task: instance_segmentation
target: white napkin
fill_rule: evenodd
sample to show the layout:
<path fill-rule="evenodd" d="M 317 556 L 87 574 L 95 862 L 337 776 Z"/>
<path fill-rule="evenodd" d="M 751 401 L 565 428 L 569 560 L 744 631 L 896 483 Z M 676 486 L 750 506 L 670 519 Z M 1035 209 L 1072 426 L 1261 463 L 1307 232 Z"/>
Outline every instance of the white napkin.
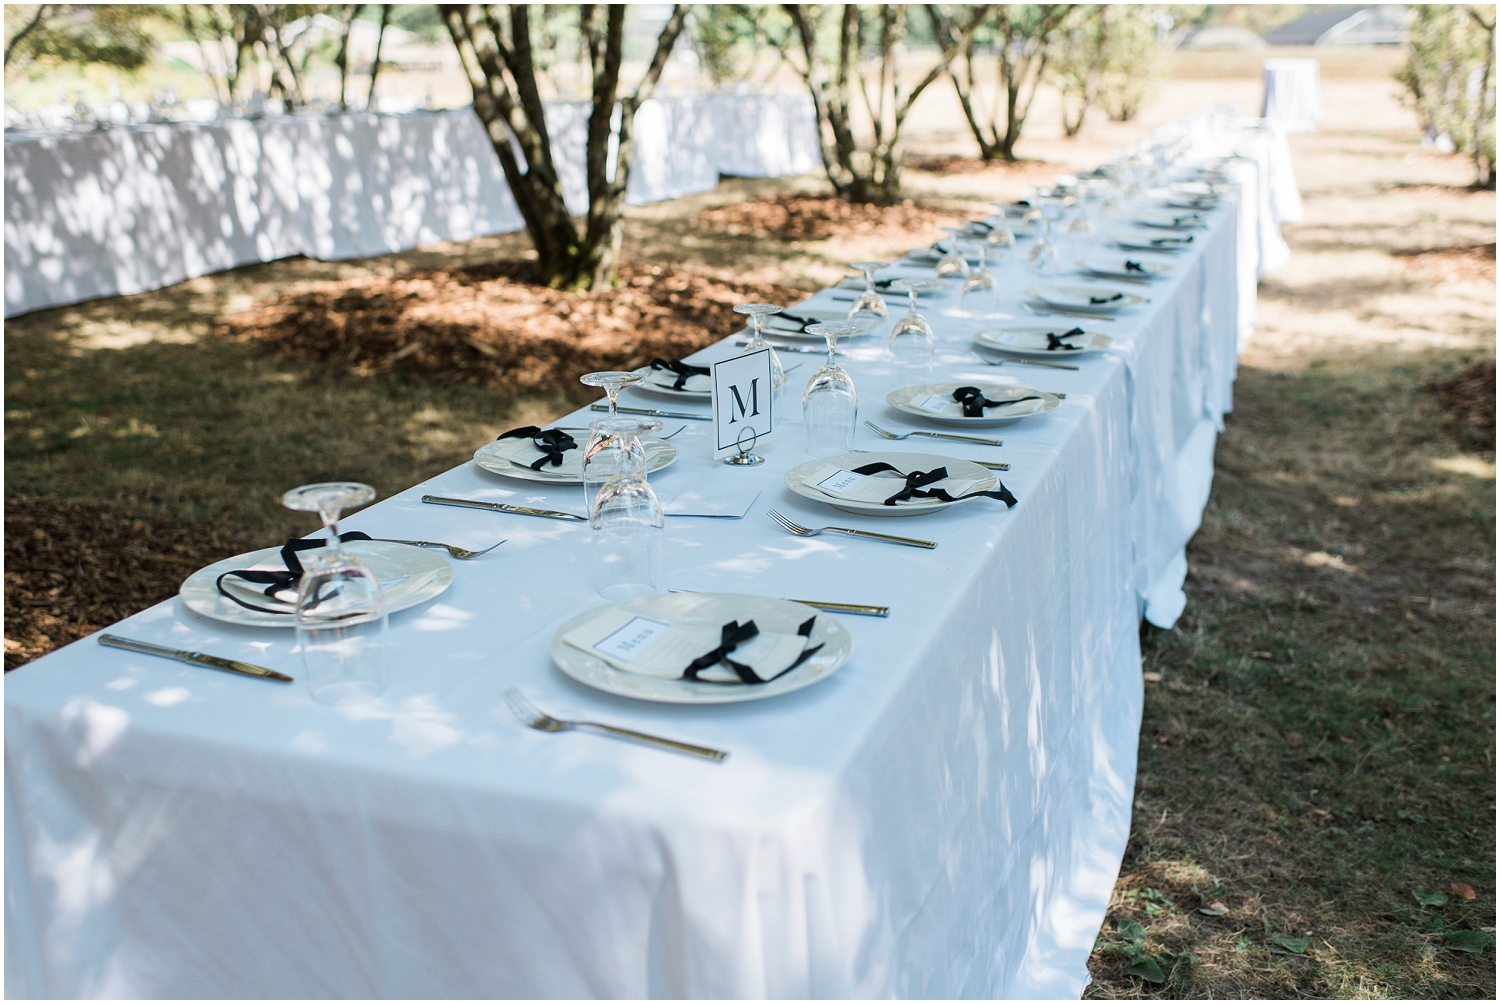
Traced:
<path fill-rule="evenodd" d="M 708 394 L 712 392 L 712 375 L 693 374 L 687 378 L 682 389 L 687 392 Z M 652 370 L 645 378 L 645 382 L 657 387 L 673 391 L 677 378 L 677 374 L 667 370 Z"/>
<path fill-rule="evenodd" d="M 821 466 L 803 480 L 805 485 L 836 501 L 884 504 L 885 500 L 900 491 L 905 478 L 892 471 L 871 475 L 856 474 L 831 463 Z M 991 475 L 979 478 L 950 477 L 926 486 L 923 490 L 942 489 L 956 498 L 978 489 L 990 487 L 994 480 Z M 944 505 L 943 501 L 923 498 L 896 502 L 897 506 L 924 505 Z"/>
<path fill-rule="evenodd" d="M 527 467 L 546 456 L 545 452 L 537 448 L 530 439 L 521 438 L 499 439 L 490 447 L 494 454 L 515 466 Z M 582 477 L 582 449 L 587 433 L 581 439 L 577 431 L 569 431 L 578 443 L 577 447 L 563 452 L 561 465 L 544 464 L 537 472 L 542 475 L 576 480 Z"/>
<path fill-rule="evenodd" d="M 733 518 L 743 518 L 761 493 L 757 490 L 731 488 L 720 492 L 711 492 L 695 489 L 685 489 L 664 506 L 664 514 L 672 516 L 691 516 Z"/>
<path fill-rule="evenodd" d="M 665 679 L 680 679 L 692 661 L 719 647 L 722 633 L 718 627 L 687 627 L 629 612 L 614 605 L 600 609 L 597 616 L 563 634 L 563 642 L 597 657 L 621 671 Z M 728 657 L 750 667 L 761 679 L 770 679 L 789 667 L 802 653 L 808 640 L 800 635 L 762 632 L 737 647 Z M 739 683 L 739 676 L 722 664 L 699 671 L 699 679 L 712 682 Z"/>

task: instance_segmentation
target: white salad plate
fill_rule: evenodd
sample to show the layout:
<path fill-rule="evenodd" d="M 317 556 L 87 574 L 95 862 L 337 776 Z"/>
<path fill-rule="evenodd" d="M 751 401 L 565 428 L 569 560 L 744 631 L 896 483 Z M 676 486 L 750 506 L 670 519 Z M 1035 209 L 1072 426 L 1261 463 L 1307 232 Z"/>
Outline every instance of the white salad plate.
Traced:
<path fill-rule="evenodd" d="M 703 705 L 737 703 L 768 699 L 805 688 L 831 676 L 850 659 L 854 642 L 847 628 L 833 616 L 795 602 L 756 595 L 686 592 L 635 597 L 609 605 L 632 615 L 671 625 L 718 630 L 727 622 L 753 620 L 762 631 L 793 635 L 811 617 L 816 617 L 807 645 L 822 645 L 816 653 L 784 675 L 763 684 L 721 684 L 651 676 L 619 669 L 595 654 L 562 640 L 572 630 L 599 617 L 605 608 L 590 609 L 564 623 L 551 638 L 550 653 L 553 663 L 567 676 L 594 689 L 629 698 L 673 704 Z"/>
<path fill-rule="evenodd" d="M 1059 405 L 1059 399 L 1052 394 L 1016 385 L 972 381 L 929 384 L 900 388 L 889 393 L 886 400 L 890 406 L 904 413 L 946 425 L 976 427 L 1006 425 L 1053 410 Z M 985 408 L 983 417 L 963 416 L 961 404 L 953 398 L 954 391 L 965 386 L 977 387 L 987 400 L 1001 401 L 1032 398 L 998 408 Z"/>
<path fill-rule="evenodd" d="M 1048 350 L 1047 333 L 1062 336 L 1071 328 L 1047 327 L 1014 327 L 990 329 L 979 332 L 974 336 L 975 343 L 984 348 L 1047 359 L 1063 360 L 1069 357 L 1092 354 L 1111 347 L 1115 341 L 1108 336 L 1085 330 L 1084 334 L 1067 337 L 1067 343 L 1079 347 L 1074 350 Z"/>
<path fill-rule="evenodd" d="M 1170 265 L 1139 261 L 1135 261 L 1125 258 L 1098 258 L 1075 262 L 1080 273 L 1101 278 L 1140 282 L 1150 281 L 1159 278 L 1173 270 Z M 1135 269 L 1128 268 L 1133 264 Z"/>
<path fill-rule="evenodd" d="M 682 400 L 707 401 L 711 399 L 712 375 L 691 375 L 686 379 L 683 390 L 674 389 L 678 374 L 664 370 L 650 370 L 639 383 L 631 385 L 630 389 Z"/>
<path fill-rule="evenodd" d="M 220 576 L 235 569 L 281 570 L 286 567 L 281 558 L 281 547 L 276 545 L 218 561 L 190 575 L 178 592 L 185 606 L 194 613 L 228 623 L 255 627 L 294 628 L 295 624 L 295 605 L 264 596 L 263 587 L 243 580 L 227 579 L 224 586 L 246 601 L 267 608 L 286 608 L 283 615 L 248 609 L 224 597 L 215 586 Z M 379 541 L 345 541 L 341 547 L 359 557 L 385 586 L 383 594 L 388 614 L 415 606 L 444 592 L 453 580 L 453 567 L 447 557 L 435 551 L 404 544 Z M 298 556 L 308 558 L 316 551 L 302 551 Z"/>
<path fill-rule="evenodd" d="M 578 445 L 575 449 L 564 452 L 562 467 L 547 467 L 535 471 L 528 466 L 543 455 L 528 439 L 512 438 L 493 441 L 479 448 L 474 455 L 475 465 L 491 473 L 528 481 L 564 485 L 582 485 L 582 452 L 589 436 L 588 429 L 565 428 L 561 430 L 574 438 Z M 663 469 L 678 459 L 678 451 L 669 441 L 643 435 L 641 442 L 646 454 L 648 474 Z"/>
<path fill-rule="evenodd" d="M 1103 315 L 1115 313 L 1122 309 L 1150 302 L 1147 298 L 1130 293 L 1091 286 L 1075 285 L 1051 285 L 1027 289 L 1027 296 L 1037 303 L 1066 310 L 1096 313 Z"/>
<path fill-rule="evenodd" d="M 971 462 L 946 456 L 908 452 L 876 451 L 847 454 L 816 459 L 793 467 L 783 476 L 786 486 L 800 496 L 855 514 L 887 517 L 915 516 L 937 512 L 961 503 L 949 502 L 938 499 L 923 499 L 893 506 L 855 501 L 841 501 L 808 484 L 805 480 L 829 465 L 852 471 L 856 467 L 883 462 L 906 472 L 946 467 L 950 477 L 972 478 L 982 482 L 973 490 L 993 490 L 1000 480 L 992 471 Z M 902 482 L 892 477 L 892 494 L 899 490 Z"/>

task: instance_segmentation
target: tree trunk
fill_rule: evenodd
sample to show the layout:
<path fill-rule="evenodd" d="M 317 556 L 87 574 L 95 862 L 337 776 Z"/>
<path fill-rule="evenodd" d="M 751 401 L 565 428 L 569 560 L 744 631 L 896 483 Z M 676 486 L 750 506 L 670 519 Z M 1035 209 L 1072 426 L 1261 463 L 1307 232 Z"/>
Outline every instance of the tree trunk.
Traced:
<path fill-rule="evenodd" d="M 370 82 L 365 105 L 366 109 L 372 111 L 377 110 L 375 103 L 377 82 L 381 59 L 384 35 L 389 21 L 389 17 L 392 4 L 382 4 L 376 47 L 370 70 Z"/>
<path fill-rule="evenodd" d="M 363 6 L 362 4 L 348 4 L 345 8 L 342 18 L 340 44 L 335 60 L 339 75 L 339 111 L 347 111 L 348 50 L 353 26 Z"/>

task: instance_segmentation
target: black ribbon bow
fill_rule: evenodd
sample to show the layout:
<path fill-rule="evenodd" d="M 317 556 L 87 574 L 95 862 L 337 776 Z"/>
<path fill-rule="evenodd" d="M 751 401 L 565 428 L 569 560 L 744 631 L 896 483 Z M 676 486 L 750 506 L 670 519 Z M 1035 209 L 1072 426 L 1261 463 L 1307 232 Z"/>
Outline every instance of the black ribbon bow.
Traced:
<path fill-rule="evenodd" d="M 1089 301 L 1091 305 L 1098 305 L 1110 303 L 1123 299 L 1124 293 L 1116 293 L 1108 297 L 1091 296 Z"/>
<path fill-rule="evenodd" d="M 662 370 L 677 374 L 672 389 L 680 391 L 684 390 L 687 379 L 691 376 L 697 375 L 708 376 L 711 372 L 708 367 L 695 366 L 678 360 L 665 360 L 658 358 L 653 358 L 649 367 L 654 370 Z"/>
<path fill-rule="evenodd" d="M 1157 238 L 1151 239 L 1150 243 L 1154 245 L 1175 244 L 1184 244 L 1193 242 L 1194 238 L 1192 234 L 1183 237 L 1161 238 Z"/>
<path fill-rule="evenodd" d="M 804 650 L 792 664 L 769 678 L 762 678 L 749 666 L 729 658 L 729 654 L 741 644 L 750 640 L 759 634 L 759 630 L 753 620 L 741 624 L 734 620 L 722 625 L 720 646 L 695 659 L 685 670 L 682 678 L 697 682 L 727 685 L 724 681 L 703 680 L 698 676 L 701 672 L 721 663 L 733 670 L 742 685 L 757 685 L 769 683 L 799 666 L 824 646 L 820 644 Z M 809 639 L 816 619 L 816 615 L 800 625 L 797 634 Z"/>
<path fill-rule="evenodd" d="M 924 486 L 944 480 L 948 475 L 945 467 L 940 467 L 927 472 L 915 472 L 908 474 L 887 463 L 878 462 L 852 469 L 852 474 L 871 475 L 888 471 L 899 474 L 907 480 L 904 488 L 884 501 L 883 505 L 894 506 L 899 502 L 911 499 L 933 498 L 949 502 L 955 502 L 979 496 L 989 497 L 1005 502 L 1008 507 L 1014 507 L 1018 501 L 998 479 L 996 489 L 988 491 L 978 491 L 955 498 L 944 489 L 928 489 Z"/>
<path fill-rule="evenodd" d="M 577 448 L 577 443 L 570 435 L 559 429 L 542 430 L 535 426 L 527 426 L 508 431 L 497 437 L 497 441 L 509 438 L 530 439 L 535 447 L 546 455 L 529 465 L 532 470 L 539 471 L 544 465 L 561 466 L 564 452 Z"/>
<path fill-rule="evenodd" d="M 952 395 L 953 400 L 961 404 L 964 417 L 983 417 L 983 408 L 988 407 L 996 407 L 1007 402 L 991 401 L 985 398 L 980 388 L 972 386 L 966 386 L 955 389 Z"/>
<path fill-rule="evenodd" d="M 1125 260 L 1124 267 L 1126 272 L 1143 273 L 1147 271 L 1141 263 L 1130 260 Z"/>
<path fill-rule="evenodd" d="M 292 537 L 288 539 L 279 553 L 287 570 L 231 570 L 220 575 L 216 580 L 217 591 L 226 598 L 247 609 L 269 614 L 290 615 L 293 610 L 265 608 L 246 602 L 224 588 L 224 579 L 233 576 L 258 585 L 264 585 L 263 595 L 272 599 L 283 590 L 296 588 L 305 570 L 296 553 L 302 551 L 315 549 L 327 546 L 324 539 L 305 539 Z M 373 539 L 367 534 L 359 531 L 350 531 L 339 536 L 339 542 Z"/>
<path fill-rule="evenodd" d="M 1046 333 L 1047 341 L 1047 351 L 1081 351 L 1082 347 L 1065 343 L 1065 339 L 1087 333 L 1082 329 L 1076 327 L 1060 335 L 1050 332 Z"/>

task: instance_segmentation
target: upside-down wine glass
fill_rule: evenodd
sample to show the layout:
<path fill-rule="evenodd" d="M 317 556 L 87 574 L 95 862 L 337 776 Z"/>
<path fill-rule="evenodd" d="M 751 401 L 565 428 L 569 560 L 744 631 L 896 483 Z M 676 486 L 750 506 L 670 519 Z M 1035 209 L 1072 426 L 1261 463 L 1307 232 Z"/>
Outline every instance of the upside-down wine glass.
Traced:
<path fill-rule="evenodd" d="M 1057 276 L 1061 267 L 1061 258 L 1059 250 L 1053 240 L 1053 224 L 1061 214 L 1061 206 L 1055 201 L 1049 200 L 1042 205 L 1040 214 L 1041 228 L 1037 242 L 1028 252 L 1028 268 L 1036 274 L 1046 276 Z"/>
<path fill-rule="evenodd" d="M 1017 238 L 1006 214 L 1005 204 L 995 204 L 997 212 L 985 221 L 992 226 L 984 238 L 992 260 L 998 265 L 1008 259 L 1015 247 Z"/>
<path fill-rule="evenodd" d="M 327 533 L 327 546 L 301 558 L 304 571 L 299 581 L 295 615 L 296 638 L 314 699 L 330 704 L 356 704 L 376 698 L 385 690 L 385 665 L 388 619 L 379 578 L 357 555 L 343 549 L 337 532 L 341 511 L 373 501 L 376 491 L 366 484 L 337 482 L 306 485 L 286 492 L 280 501 L 290 510 L 318 512 Z"/>
<path fill-rule="evenodd" d="M 898 284 L 908 293 L 908 311 L 895 322 L 888 344 L 889 351 L 898 384 L 910 380 L 923 380 L 930 371 L 934 354 L 934 334 L 929 321 L 917 310 L 917 298 L 920 293 L 940 288 L 943 284 L 937 280 L 907 281 Z"/>
<path fill-rule="evenodd" d="M 581 475 L 585 497 L 585 512 L 591 511 L 600 486 L 612 477 L 628 473 L 646 474 L 647 457 L 641 438 L 642 433 L 659 431 L 661 425 L 650 420 L 638 420 L 631 416 L 600 417 L 589 425 L 589 435 L 582 454 Z"/>
<path fill-rule="evenodd" d="M 751 321 L 751 337 L 743 349 L 743 354 L 763 349 L 769 349 L 772 372 L 773 394 L 778 391 L 787 381 L 785 370 L 774 347 L 765 341 L 763 334 L 764 317 L 782 312 L 783 308 L 777 305 L 762 303 L 739 304 L 733 307 L 734 312 L 749 316 Z"/>
<path fill-rule="evenodd" d="M 961 281 L 967 278 L 970 268 L 968 261 L 958 246 L 959 236 L 963 228 L 946 227 L 942 228 L 948 235 L 948 249 L 942 253 L 934 268 L 934 274 L 939 279 L 955 279 Z"/>
<path fill-rule="evenodd" d="M 852 377 L 835 362 L 835 350 L 838 337 L 859 334 L 865 329 L 857 322 L 843 321 L 815 324 L 808 327 L 808 333 L 825 338 L 828 352 L 827 361 L 812 376 L 803 393 L 803 407 L 807 452 L 815 456 L 825 456 L 846 453 L 852 450 L 857 412 L 857 393 Z"/>
<path fill-rule="evenodd" d="M 978 258 L 978 265 L 972 269 L 964 284 L 960 299 L 960 310 L 974 316 L 982 316 L 993 312 L 997 309 L 998 283 L 994 274 L 988 267 L 988 255 L 989 245 L 987 241 L 974 241 L 965 245 L 965 254 L 972 254 Z"/>
<path fill-rule="evenodd" d="M 598 371 L 585 374 L 580 377 L 580 382 L 587 386 L 603 388 L 607 396 L 610 417 L 617 416 L 617 399 L 620 391 L 625 387 L 641 382 L 643 377 L 640 371 L 620 371 Z"/>
<path fill-rule="evenodd" d="M 884 323 L 890 318 L 886 302 L 876 289 L 874 274 L 876 270 L 886 267 L 889 263 L 873 261 L 853 262 L 850 267 L 863 271 L 867 288 L 856 298 L 848 313 L 847 320 L 860 322 L 871 328 Z"/>
<path fill-rule="evenodd" d="M 620 454 L 623 459 L 617 472 L 602 482 L 590 506 L 591 546 L 591 582 L 602 597 L 612 600 L 658 592 L 661 575 L 664 518 L 663 507 L 647 479 L 644 451 L 639 442 L 641 433 L 659 431 L 662 424 L 653 420 L 626 419 L 612 419 L 611 432 L 621 441 Z"/>

